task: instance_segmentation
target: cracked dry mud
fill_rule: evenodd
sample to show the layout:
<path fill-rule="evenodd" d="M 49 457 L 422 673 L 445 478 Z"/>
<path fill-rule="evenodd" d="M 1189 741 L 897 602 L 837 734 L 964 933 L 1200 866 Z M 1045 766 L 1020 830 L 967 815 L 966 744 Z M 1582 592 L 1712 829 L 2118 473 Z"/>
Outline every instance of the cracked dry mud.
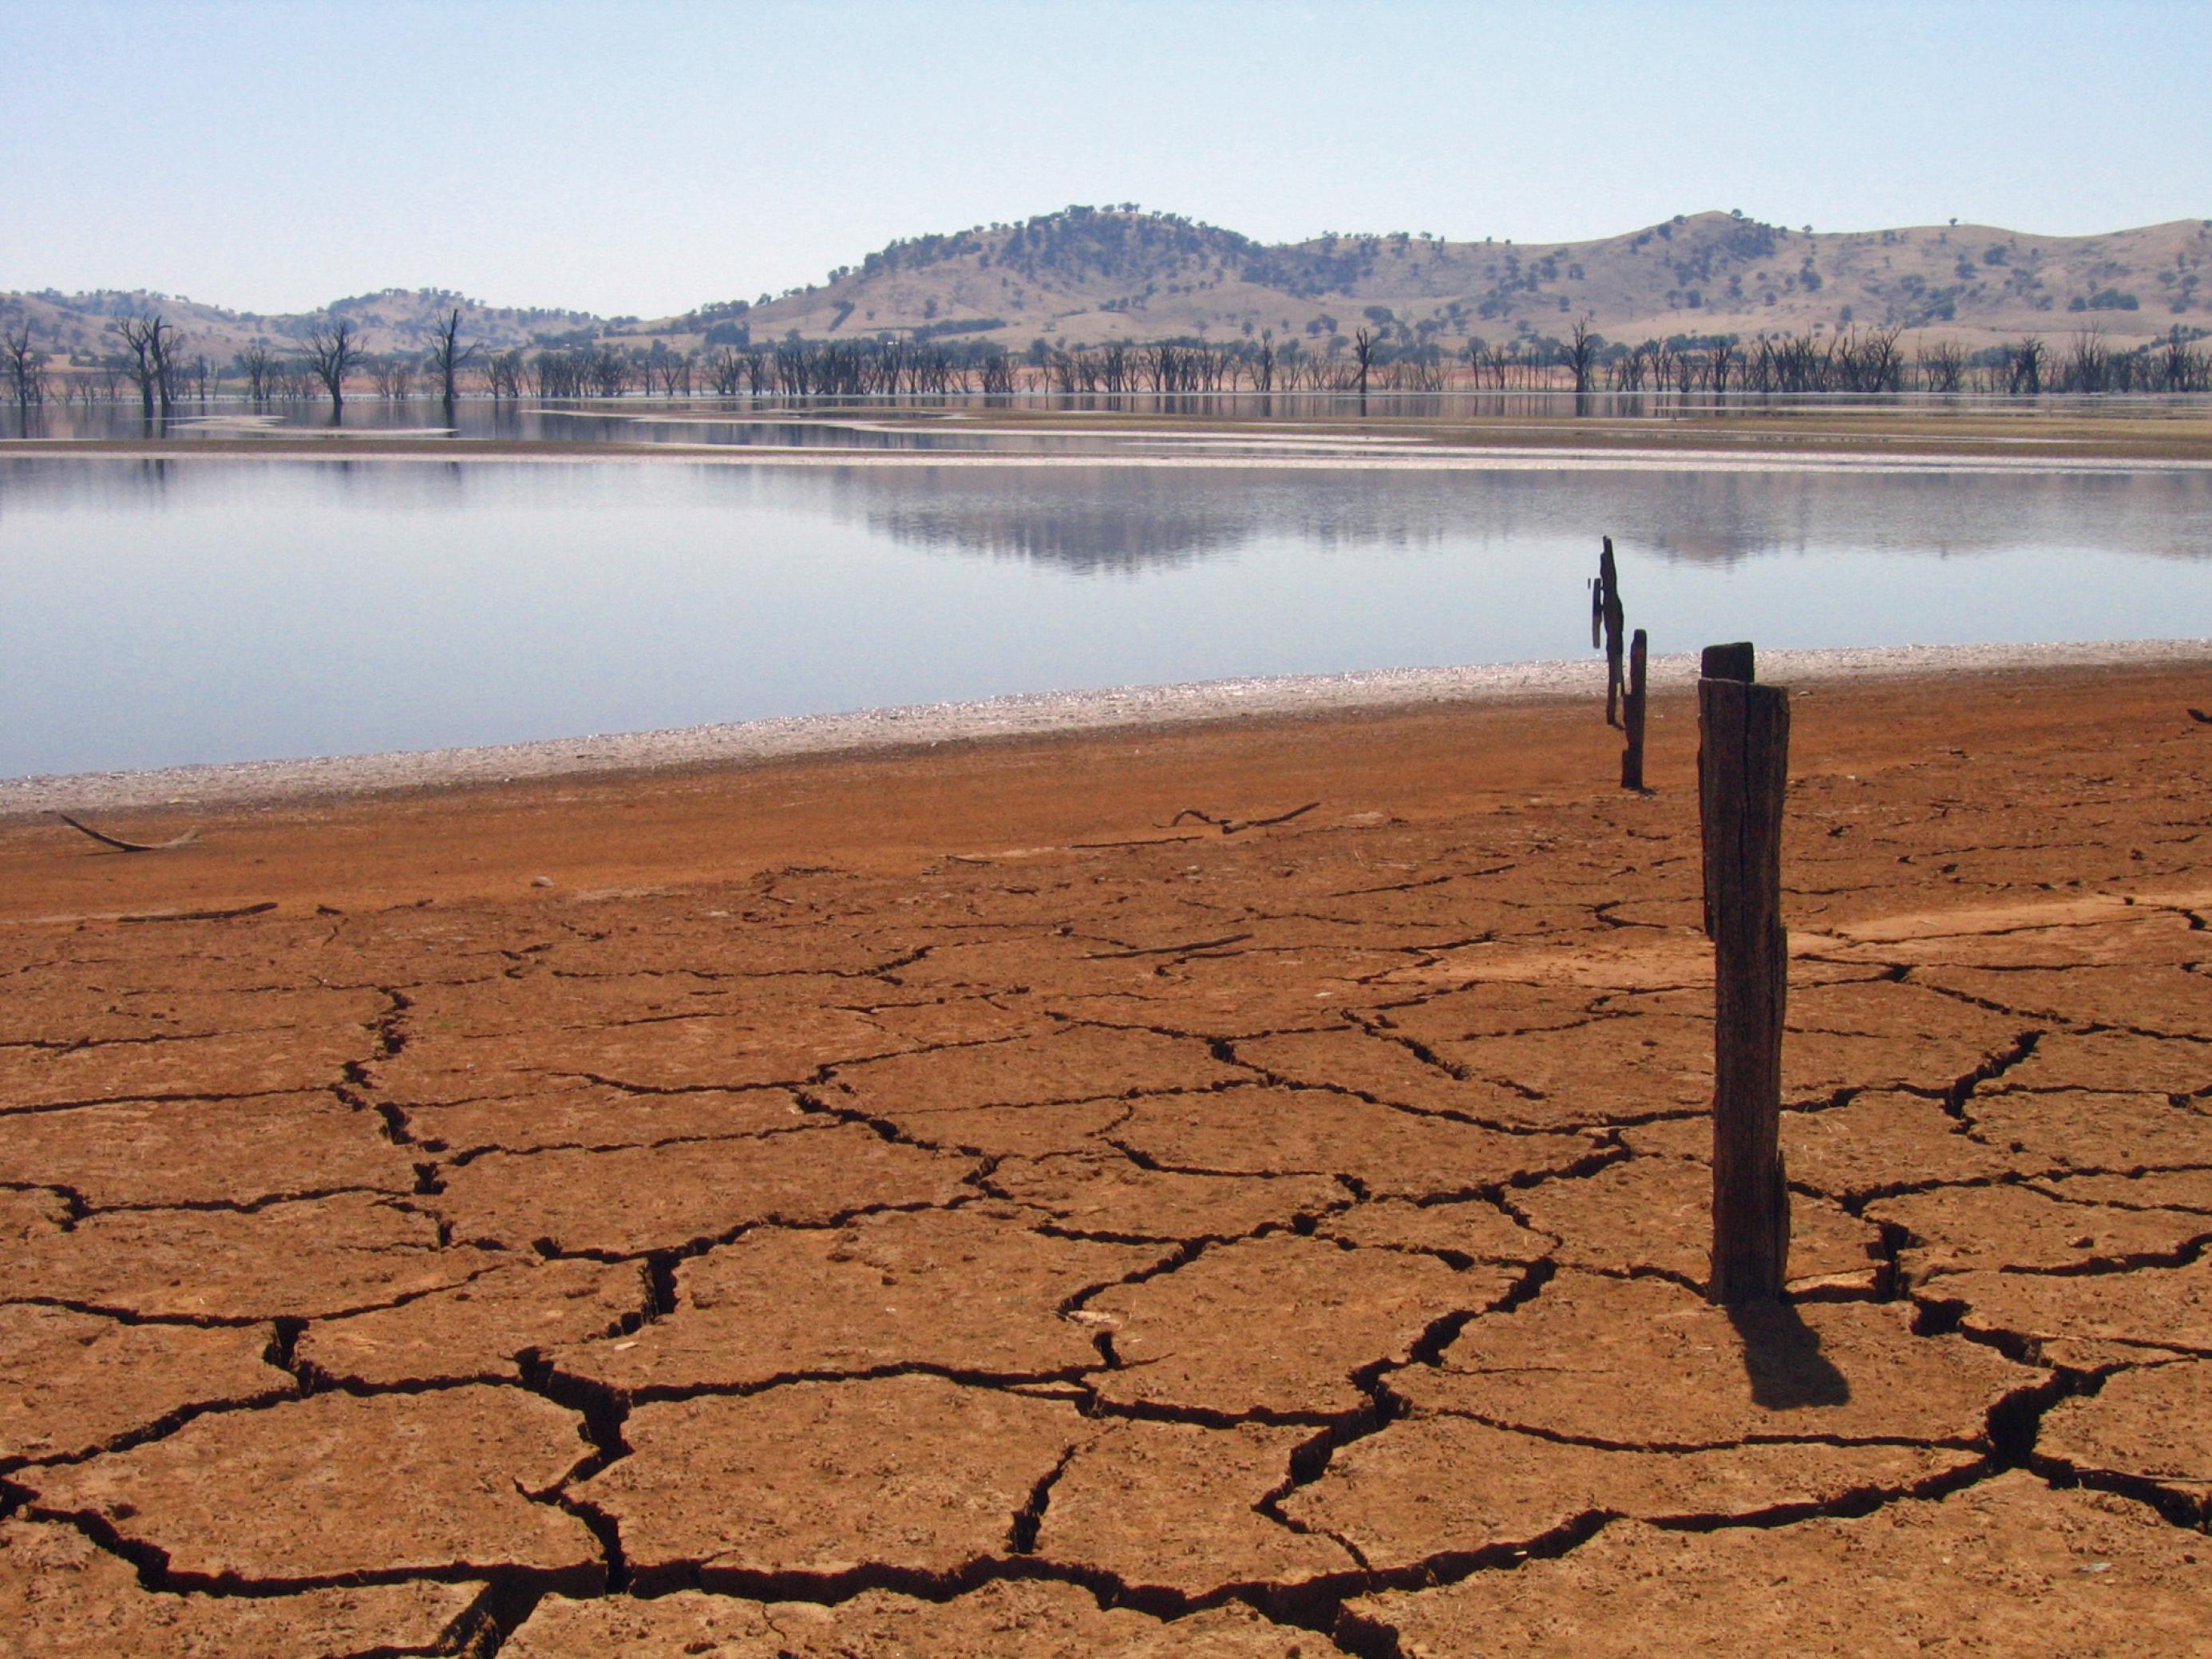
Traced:
<path fill-rule="evenodd" d="M 1731 1317 L 1705 1302 L 1711 1040 L 1686 703 L 1655 700 L 1653 796 L 1611 792 L 1612 744 L 1589 707 L 1471 708 L 1024 744 L 212 817 L 190 853 L 113 859 L 27 823 L 0 830 L 0 1628 L 21 1653 L 820 1659 L 1662 1654 L 1706 1650 L 2212 1652 L 2212 737 L 2185 718 L 2194 676 L 2136 670 L 1812 688 L 1797 701 L 1785 878 L 1793 957 L 1784 1129 L 1795 1221 L 1790 1304 Z M 1235 836 L 1170 823 L 1186 805 L 1242 818 L 1319 797 L 1315 812 Z M 273 900 L 276 909 L 223 921 L 118 921 Z"/>

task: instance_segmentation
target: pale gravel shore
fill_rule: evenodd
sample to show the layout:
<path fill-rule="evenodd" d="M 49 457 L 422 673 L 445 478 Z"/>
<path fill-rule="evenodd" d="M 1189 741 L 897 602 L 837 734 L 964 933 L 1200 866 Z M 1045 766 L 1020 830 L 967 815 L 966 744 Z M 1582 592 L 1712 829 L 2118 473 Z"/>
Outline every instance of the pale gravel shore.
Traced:
<path fill-rule="evenodd" d="M 986 699 L 499 745 L 0 780 L 0 819 L 46 812 L 268 804 L 519 781 L 758 762 L 829 753 L 924 748 L 947 742 L 1175 726 L 1227 719 L 1396 708 L 1437 703 L 1603 696 L 1603 659 L 1230 679 L 1074 692 L 1014 694 Z M 1943 676 L 2005 671 L 2212 665 L 2212 639 L 1759 652 L 1760 679 L 1798 687 L 1836 681 Z M 1683 687 L 1696 679 L 1698 657 L 1686 653 L 1651 658 L 1649 679 L 1657 687 Z"/>
<path fill-rule="evenodd" d="M 1480 447 L 1302 454 L 1261 453 L 1243 455 L 1107 452 L 1073 454 L 947 450 L 850 450 L 808 446 L 654 443 L 610 449 L 443 451 L 428 441 L 419 449 L 356 451 L 351 445 L 410 439 L 410 433 L 364 430 L 318 435 L 327 448 L 261 448 L 246 440 L 74 448 L 74 440 L 11 440 L 0 446 L 0 459 L 43 458 L 89 461 L 275 462 L 311 465 L 384 463 L 488 465 L 691 465 L 799 468 L 1140 468 L 1188 470 L 1464 472 L 1658 471 L 1917 475 L 1942 473 L 2068 475 L 2212 472 L 2212 460 L 2141 457 L 2085 458 L 2010 453 L 1971 455 L 1911 451 L 1876 453 L 1837 452 Z M 2002 441 L 2024 446 L 2048 441 L 2024 438 Z"/>

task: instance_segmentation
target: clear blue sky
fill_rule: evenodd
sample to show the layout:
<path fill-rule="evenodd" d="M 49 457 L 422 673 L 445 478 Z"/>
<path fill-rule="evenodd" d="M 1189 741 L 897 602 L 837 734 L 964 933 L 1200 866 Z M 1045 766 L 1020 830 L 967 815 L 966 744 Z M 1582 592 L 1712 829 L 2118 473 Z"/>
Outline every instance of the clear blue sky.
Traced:
<path fill-rule="evenodd" d="M 447 286 L 489 301 L 650 315 L 811 281 L 897 236 L 1129 199 L 1276 240 L 1355 228 L 1551 241 L 1601 235 L 1706 207 L 1829 230 L 1960 219 L 2064 234 L 2212 215 L 2212 0 L 1602 3 L 1370 3 L 1245 0 L 754 0 L 726 3 L 370 0 L 194 3 L 190 0 L 0 0 L 0 183 L 9 205 L 0 288 L 143 287 L 244 308 L 290 311 L 382 286 Z"/>

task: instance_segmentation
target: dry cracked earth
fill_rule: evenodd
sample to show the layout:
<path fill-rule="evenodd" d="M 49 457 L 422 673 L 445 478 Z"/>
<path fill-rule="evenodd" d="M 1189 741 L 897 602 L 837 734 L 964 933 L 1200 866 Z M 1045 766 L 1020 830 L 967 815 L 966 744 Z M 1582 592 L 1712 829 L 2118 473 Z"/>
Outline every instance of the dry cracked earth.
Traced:
<path fill-rule="evenodd" d="M 24 1655 L 883 1656 L 1368 1655 L 2212 1651 L 2212 893 L 2211 743 L 2174 711 L 2120 732 L 2087 719 L 2027 753 L 1935 751 L 1795 781 L 1786 878 L 1793 943 L 1784 1139 L 1794 1201 L 1791 1301 L 1734 1318 L 1705 1302 L 1711 998 L 1690 793 L 1526 799 L 1421 821 L 1334 802 L 1270 827 L 1132 823 L 1124 846 L 969 847 L 898 872 L 801 863 L 670 888 L 141 922 L 46 921 L 0 929 L 0 1622 Z"/>

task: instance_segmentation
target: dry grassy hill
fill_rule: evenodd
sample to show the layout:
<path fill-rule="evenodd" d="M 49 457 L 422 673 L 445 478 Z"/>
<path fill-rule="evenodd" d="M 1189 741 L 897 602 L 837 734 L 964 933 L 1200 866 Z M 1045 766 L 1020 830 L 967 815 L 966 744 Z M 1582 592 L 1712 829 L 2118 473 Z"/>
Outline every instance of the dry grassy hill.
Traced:
<path fill-rule="evenodd" d="M 2094 323 L 2118 338 L 2159 336 L 2177 322 L 2212 327 L 2212 221 L 2188 221 L 2084 238 L 2042 237 L 1967 225 L 1815 234 L 1713 211 L 1686 216 L 1622 235 L 1583 243 L 1453 242 L 1421 234 L 1333 235 L 1295 245 L 1265 246 L 1234 233 L 1163 216 L 1076 208 L 1024 222 L 896 243 L 823 284 L 745 308 L 670 319 L 657 326 L 682 332 L 742 320 L 753 337 L 864 336 L 881 331 L 987 337 L 1010 345 L 1194 336 L 1220 341 L 1262 332 L 1318 341 L 1364 326 L 1456 346 L 1471 334 L 1492 339 L 1560 334 L 1583 316 L 1611 338 L 1790 331 L 1854 325 L 1944 332 L 1974 346 L 2027 331 L 2050 333 Z"/>
<path fill-rule="evenodd" d="M 95 357 L 114 350 L 113 319 L 157 308 L 187 332 L 188 349 L 221 361 L 258 339 L 282 349 L 327 315 L 354 321 L 368 352 L 415 352 L 452 306 L 461 307 L 463 334 L 495 349 L 596 337 L 673 347 L 896 335 L 1025 346 L 1193 337 L 1224 342 L 1267 333 L 1316 348 L 1365 326 L 1402 347 L 1432 341 L 1455 354 L 1472 335 L 1494 343 L 1561 335 L 1580 318 L 1614 341 L 1891 326 L 1958 339 L 1971 349 L 2029 332 L 2057 337 L 2094 324 L 2123 346 L 2181 327 L 2212 331 L 2212 220 L 2190 220 L 2088 237 L 2045 237 L 1968 224 L 1822 234 L 1708 211 L 1595 241 L 1557 244 L 1450 241 L 1424 234 L 1340 234 L 1276 246 L 1187 219 L 1124 207 L 1069 209 L 1024 222 L 899 240 L 812 286 L 754 301 L 732 300 L 654 321 L 568 311 L 492 307 L 441 290 L 387 290 L 334 302 L 325 313 L 263 317 L 141 292 L 0 295 L 0 327 L 27 323 L 44 349 Z"/>
<path fill-rule="evenodd" d="M 52 290 L 0 295 L 0 325 L 12 330 L 27 322 L 39 348 L 53 353 L 100 356 L 116 351 L 120 344 L 110 325 L 118 318 L 158 313 L 185 332 L 186 349 L 221 361 L 258 341 L 279 350 L 293 344 L 328 318 L 353 323 L 365 350 L 374 353 L 413 353 L 428 348 L 434 331 L 456 307 L 460 310 L 463 337 L 495 349 L 527 345 L 544 337 L 580 331 L 594 337 L 606 326 L 605 320 L 584 312 L 538 308 L 495 307 L 445 290 L 394 289 L 337 301 L 319 312 L 269 315 L 220 307 L 144 290 L 109 290 L 66 295 Z"/>

